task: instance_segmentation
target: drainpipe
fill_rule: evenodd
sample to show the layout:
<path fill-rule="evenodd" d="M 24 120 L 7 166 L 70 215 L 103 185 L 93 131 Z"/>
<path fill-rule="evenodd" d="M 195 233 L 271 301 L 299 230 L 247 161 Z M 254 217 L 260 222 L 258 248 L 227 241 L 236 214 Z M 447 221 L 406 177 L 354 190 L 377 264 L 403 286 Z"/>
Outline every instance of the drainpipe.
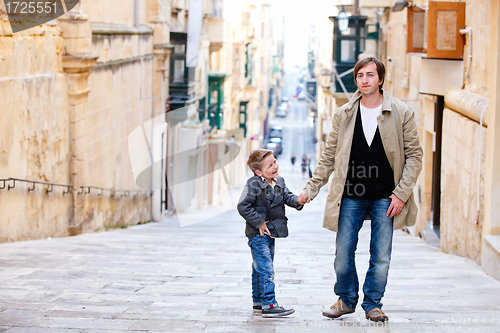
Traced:
<path fill-rule="evenodd" d="M 134 27 L 138 28 L 139 26 L 139 0 L 134 0 Z"/>
<path fill-rule="evenodd" d="M 480 214 L 480 180 L 481 172 L 482 144 L 483 138 L 482 134 L 483 120 L 483 116 L 486 109 L 488 108 L 489 104 L 487 104 L 483 109 L 480 114 L 480 127 L 479 132 L 480 130 L 479 137 L 480 135 L 478 154 L 478 166 L 477 187 L 477 217 L 475 222 L 476 226 L 479 222 Z"/>
<path fill-rule="evenodd" d="M 470 27 L 465 28 L 467 29 L 460 29 L 459 31 L 461 35 L 465 35 L 465 34 L 469 35 L 469 50 L 468 63 L 467 70 L 465 74 L 465 76 L 469 81 L 470 83 L 470 76 L 472 61 L 472 28 Z"/>
<path fill-rule="evenodd" d="M 353 3 L 353 16 L 359 16 L 359 0 L 354 0 Z"/>

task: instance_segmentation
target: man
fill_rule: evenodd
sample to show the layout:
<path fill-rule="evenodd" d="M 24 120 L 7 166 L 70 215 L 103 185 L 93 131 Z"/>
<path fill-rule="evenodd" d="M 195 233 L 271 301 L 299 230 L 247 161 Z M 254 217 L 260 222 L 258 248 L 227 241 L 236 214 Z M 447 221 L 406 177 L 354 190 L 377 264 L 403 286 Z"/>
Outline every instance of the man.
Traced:
<path fill-rule="evenodd" d="M 347 104 L 343 105 L 335 112 L 331 131 L 321 158 L 312 178 L 299 196 L 299 204 L 309 202 L 317 196 L 321 187 L 327 183 L 333 171 L 333 175 L 326 205 L 323 226 L 337 233 L 334 266 L 337 280 L 333 289 L 339 300 L 322 314 L 327 317 L 335 318 L 354 312 L 359 298 L 358 294 L 359 286 L 354 257 L 358 241 L 358 234 L 367 215 L 371 217 L 370 262 L 363 287 L 364 298 L 362 304 L 367 319 L 375 321 L 385 321 L 389 319 L 382 310 L 381 300 L 384 294 L 387 280 L 392 247 L 393 230 L 415 224 L 417 209 L 413 196 L 413 189 L 422 167 L 422 152 L 413 112 L 407 105 L 392 97 L 382 89 L 385 73 L 385 66 L 377 58 L 366 58 L 358 62 L 354 69 L 354 75 L 358 90 Z"/>

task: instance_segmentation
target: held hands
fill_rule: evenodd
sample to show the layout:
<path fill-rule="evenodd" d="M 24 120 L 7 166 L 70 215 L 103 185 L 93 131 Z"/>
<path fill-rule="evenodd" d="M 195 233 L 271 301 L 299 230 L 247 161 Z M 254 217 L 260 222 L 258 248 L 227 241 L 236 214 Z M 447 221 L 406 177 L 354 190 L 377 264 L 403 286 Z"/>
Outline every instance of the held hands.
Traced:
<path fill-rule="evenodd" d="M 259 228 L 259 230 L 260 236 L 264 236 L 264 234 L 270 235 L 270 232 L 267 227 L 267 223 L 270 221 L 265 221 Z"/>
<path fill-rule="evenodd" d="M 386 216 L 388 216 L 391 218 L 399 214 L 403 208 L 404 204 L 404 202 L 395 195 L 393 193 L 389 198 L 393 199 L 392 200 L 390 205 L 386 214 Z"/>
<path fill-rule="evenodd" d="M 298 204 L 301 205 L 303 205 L 310 202 L 311 200 L 306 193 L 302 192 L 299 196 L 298 200 Z"/>

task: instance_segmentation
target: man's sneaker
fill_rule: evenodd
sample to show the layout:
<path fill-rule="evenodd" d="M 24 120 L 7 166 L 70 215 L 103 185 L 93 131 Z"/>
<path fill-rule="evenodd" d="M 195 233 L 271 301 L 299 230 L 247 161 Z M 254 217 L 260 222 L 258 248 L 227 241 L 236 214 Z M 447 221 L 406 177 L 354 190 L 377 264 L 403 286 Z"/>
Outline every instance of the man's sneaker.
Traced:
<path fill-rule="evenodd" d="M 282 306 L 278 306 L 276 307 L 269 308 L 265 309 L 262 309 L 262 317 L 266 318 L 286 316 L 291 314 L 295 312 L 295 310 L 293 309 L 286 309 Z"/>
<path fill-rule="evenodd" d="M 330 318 L 337 318 L 343 315 L 353 313 L 355 312 L 355 310 L 348 307 L 347 307 L 343 301 L 339 299 L 339 300 L 328 309 L 323 311 L 323 316 Z"/>
<path fill-rule="evenodd" d="M 366 313 L 366 318 L 375 322 L 383 322 L 390 319 L 388 317 L 380 308 L 375 308 Z"/>
<path fill-rule="evenodd" d="M 253 310 L 262 310 L 262 305 L 253 305 Z"/>

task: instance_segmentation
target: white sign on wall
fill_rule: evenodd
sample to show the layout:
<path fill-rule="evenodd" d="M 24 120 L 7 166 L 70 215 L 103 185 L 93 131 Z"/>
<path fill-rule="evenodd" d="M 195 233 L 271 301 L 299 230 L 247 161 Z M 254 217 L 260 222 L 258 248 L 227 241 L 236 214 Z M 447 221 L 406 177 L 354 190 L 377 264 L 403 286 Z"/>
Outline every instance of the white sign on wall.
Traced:
<path fill-rule="evenodd" d="M 189 6 L 188 29 L 187 43 L 186 58 L 186 67 L 196 67 L 198 63 L 198 59 L 200 44 L 201 33 L 203 17 L 203 0 L 190 0 Z"/>

